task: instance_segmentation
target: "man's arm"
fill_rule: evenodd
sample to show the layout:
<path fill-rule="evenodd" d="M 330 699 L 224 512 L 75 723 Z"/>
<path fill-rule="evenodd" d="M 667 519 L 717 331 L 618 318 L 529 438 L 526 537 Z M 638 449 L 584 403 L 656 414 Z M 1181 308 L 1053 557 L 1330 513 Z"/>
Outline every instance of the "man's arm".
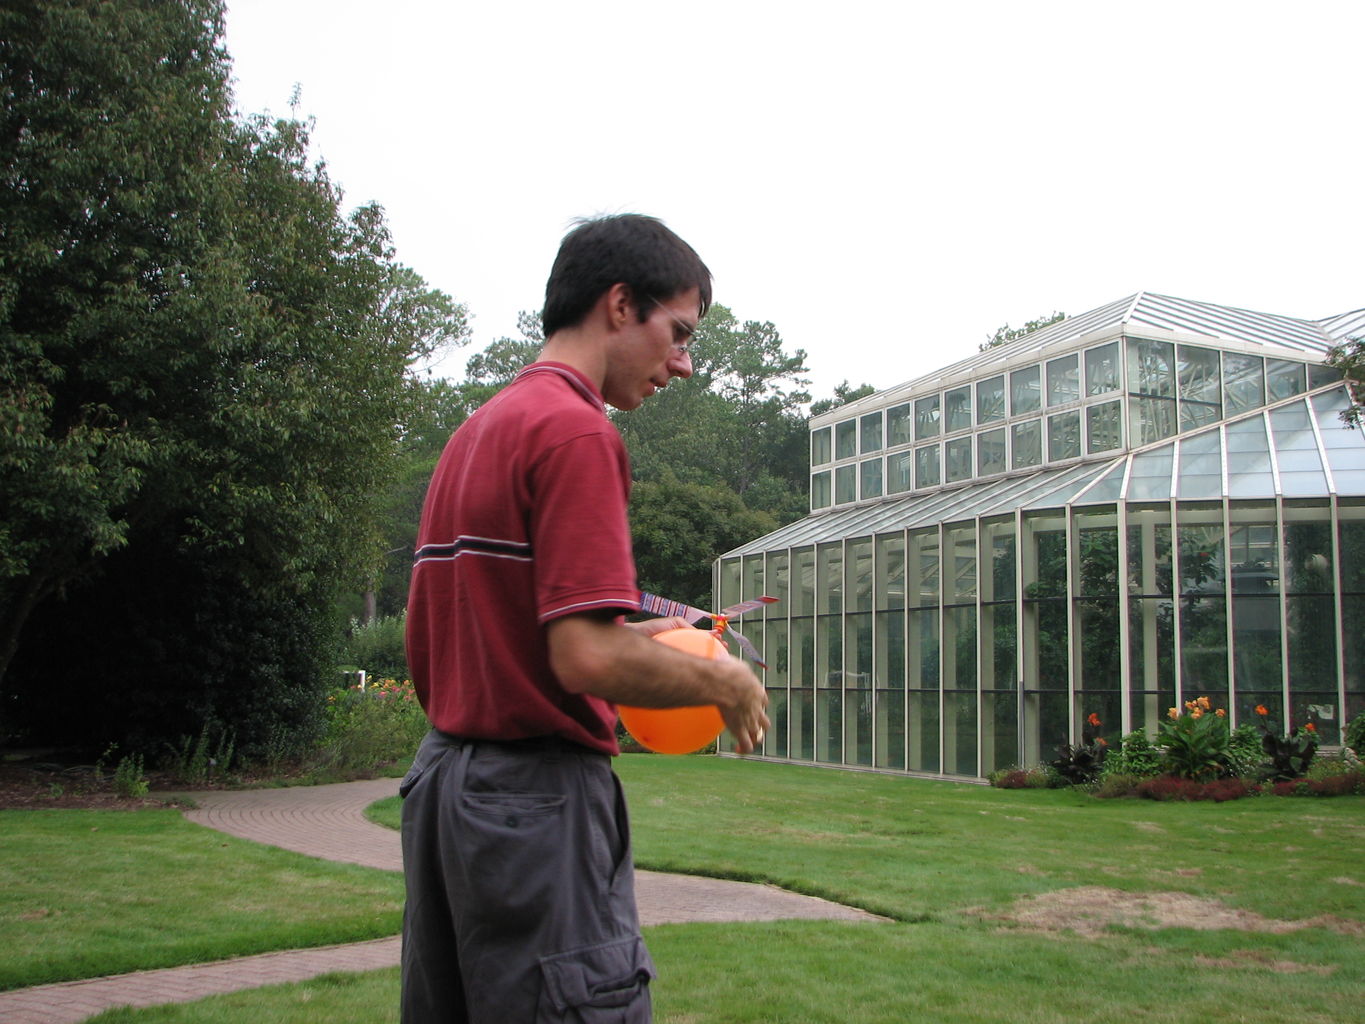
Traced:
<path fill-rule="evenodd" d="M 764 687 L 747 665 L 733 657 L 711 660 L 689 655 L 647 639 L 655 622 L 641 623 L 635 628 L 623 627 L 606 615 L 584 614 L 556 618 L 545 626 L 551 667 L 565 689 L 632 706 L 662 708 L 711 704 L 717 706 L 740 754 L 755 750 L 769 724 L 765 711 L 768 700 Z"/>

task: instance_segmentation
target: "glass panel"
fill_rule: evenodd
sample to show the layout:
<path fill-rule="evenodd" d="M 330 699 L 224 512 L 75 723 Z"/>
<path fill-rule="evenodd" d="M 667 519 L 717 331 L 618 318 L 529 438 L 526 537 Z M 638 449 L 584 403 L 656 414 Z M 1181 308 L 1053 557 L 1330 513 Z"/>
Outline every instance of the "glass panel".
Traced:
<path fill-rule="evenodd" d="M 940 400 L 938 395 L 915 400 L 915 440 L 922 440 L 938 436 L 940 432 Z"/>
<path fill-rule="evenodd" d="M 811 461 L 813 466 L 820 465 L 831 461 L 831 427 L 824 427 L 811 431 Z"/>
<path fill-rule="evenodd" d="M 950 568 L 950 577 L 945 581 L 944 598 L 945 603 L 959 603 L 974 602 L 977 591 L 976 542 L 974 525 L 970 524 L 947 529 L 944 534 L 945 564 Z"/>
<path fill-rule="evenodd" d="M 1180 444 L 1180 458 L 1177 476 L 1178 496 L 1187 499 L 1210 498 L 1220 497 L 1223 493 L 1222 476 L 1222 447 L 1219 432 L 1215 430 L 1187 438 Z"/>
<path fill-rule="evenodd" d="M 816 691 L 817 711 L 816 759 L 821 763 L 842 764 L 842 714 L 843 694 L 841 689 L 820 689 Z"/>
<path fill-rule="evenodd" d="M 846 725 L 845 748 L 845 762 L 849 764 L 872 766 L 872 708 L 873 698 L 871 689 L 845 693 L 845 719 Z"/>
<path fill-rule="evenodd" d="M 1005 382 L 1003 374 L 977 383 L 976 388 L 976 399 L 977 421 L 979 425 L 1005 419 L 1006 404 L 1005 399 Z"/>
<path fill-rule="evenodd" d="M 883 464 L 881 458 L 863 461 L 860 465 L 860 489 L 861 497 L 865 499 L 878 497 L 882 496 L 882 484 Z"/>
<path fill-rule="evenodd" d="M 835 459 L 851 458 L 857 454 L 857 424 L 855 420 L 846 420 L 835 425 Z"/>
<path fill-rule="evenodd" d="M 1086 396 L 1092 396 L 1119 390 L 1120 386 L 1119 345 L 1116 341 L 1085 351 Z"/>
<path fill-rule="evenodd" d="M 793 759 L 809 761 L 814 759 L 814 702 L 813 691 L 808 688 L 790 690 L 789 731 L 789 747 Z"/>
<path fill-rule="evenodd" d="M 1129 365 L 1128 384 L 1130 392 L 1147 395 L 1174 397 L 1176 393 L 1175 385 L 1176 379 L 1174 356 L 1174 347 L 1173 343 L 1138 339 L 1129 339 L 1127 344 Z"/>
<path fill-rule="evenodd" d="M 969 436 L 948 441 L 945 446 L 945 482 L 950 483 L 966 480 L 972 478 L 972 438 Z"/>
<path fill-rule="evenodd" d="M 887 441 L 888 447 L 895 447 L 899 445 L 911 443 L 913 439 L 909 404 L 905 403 L 891 408 L 887 412 Z"/>
<path fill-rule="evenodd" d="M 1342 380 L 1342 373 L 1334 367 L 1329 365 L 1316 363 L 1309 363 L 1307 368 L 1309 388 L 1314 389 Z"/>
<path fill-rule="evenodd" d="M 1020 569 L 1025 598 L 1021 616 L 1021 639 L 1023 659 L 1022 694 L 1022 762 L 1034 765 L 1051 756 L 1058 746 L 1069 741 L 1069 636 L 1067 602 L 1067 542 L 1064 516 L 1057 513 L 1028 514 L 1024 519 Z"/>
<path fill-rule="evenodd" d="M 873 542 L 870 536 L 847 541 L 846 580 L 847 611 L 852 612 L 860 612 L 873 610 Z"/>
<path fill-rule="evenodd" d="M 916 487 L 921 488 L 936 486 L 941 482 L 940 476 L 939 448 L 936 444 L 915 449 L 915 469 Z"/>
<path fill-rule="evenodd" d="M 1080 411 L 1072 411 L 1048 417 L 1048 461 L 1057 461 L 1081 456 L 1080 424 Z"/>
<path fill-rule="evenodd" d="M 1154 738 L 1168 708 L 1175 704 L 1174 626 L 1172 545 L 1169 505 L 1153 507 L 1129 505 L 1127 538 L 1129 611 L 1130 725 Z"/>
<path fill-rule="evenodd" d="M 766 572 L 767 594 L 777 599 L 779 603 L 764 612 L 768 619 L 785 619 L 789 611 L 788 607 L 790 582 L 789 575 L 789 555 L 786 550 L 768 552 L 766 556 L 767 562 Z"/>
<path fill-rule="evenodd" d="M 1006 468 L 1006 430 L 1002 427 L 980 433 L 977 438 L 978 475 L 984 476 L 1004 472 Z"/>
<path fill-rule="evenodd" d="M 811 615 L 814 610 L 814 553 L 812 547 L 793 549 L 792 556 L 792 572 L 791 615 Z"/>
<path fill-rule="evenodd" d="M 828 507 L 831 502 L 831 475 L 829 470 L 812 475 L 811 482 L 811 506 L 813 510 Z"/>
<path fill-rule="evenodd" d="M 730 604 L 737 603 L 740 599 L 741 564 L 740 559 L 734 558 L 723 561 L 720 568 L 720 592 L 718 596 L 718 606 L 722 607 Z"/>
<path fill-rule="evenodd" d="M 1281 493 L 1287 497 L 1318 496 L 1328 493 L 1316 436 L 1312 429 L 1306 404 L 1301 401 L 1269 411 L 1269 415 L 1279 472 Z"/>
<path fill-rule="evenodd" d="M 1340 743 L 1341 716 L 1337 691 L 1337 632 L 1335 619 L 1333 550 L 1329 511 L 1325 502 L 1286 502 L 1284 512 L 1284 532 L 1287 638 L 1290 693 L 1290 726 L 1296 728 L 1313 722 L 1320 742 L 1332 746 Z"/>
<path fill-rule="evenodd" d="M 1087 407 L 1086 415 L 1087 452 L 1091 454 L 1119 449 L 1122 445 L 1121 426 L 1121 402 L 1113 401 Z"/>
<path fill-rule="evenodd" d="M 1031 420 L 1023 423 L 1013 424 L 1011 428 L 1011 468 L 1018 469 L 1040 465 L 1042 461 L 1042 425 L 1040 420 Z"/>
<path fill-rule="evenodd" d="M 938 607 L 940 600 L 940 564 L 937 528 L 911 532 L 908 539 L 907 588 L 907 601 L 910 607 Z"/>
<path fill-rule="evenodd" d="M 1103 736 L 1116 741 L 1121 735 L 1121 649 L 1116 640 L 1120 636 L 1119 619 L 1120 566 L 1118 559 L 1117 511 L 1110 508 L 1076 513 L 1074 517 L 1075 547 L 1077 561 L 1074 618 L 1076 632 L 1073 659 L 1077 667 L 1073 736 Z M 1102 724 L 1097 727 L 1087 725 L 1093 714 Z"/>
<path fill-rule="evenodd" d="M 875 693 L 875 735 L 876 765 L 881 768 L 905 769 L 905 714 L 906 706 L 904 688 L 893 689 L 878 689 Z M 902 667 L 904 649 L 903 618 L 896 617 L 901 633 Z"/>
<path fill-rule="evenodd" d="M 1133 458 L 1131 467 L 1128 496 L 1130 500 L 1153 500 L 1171 498 L 1172 476 L 1174 449 L 1172 444 L 1140 455 Z"/>
<path fill-rule="evenodd" d="M 888 494 L 902 493 L 912 488 L 912 453 L 907 451 L 888 456 L 886 471 L 887 476 L 886 489 Z"/>
<path fill-rule="evenodd" d="M 743 582 L 741 600 L 748 600 L 765 594 L 764 571 L 764 559 L 762 554 L 743 556 Z"/>
<path fill-rule="evenodd" d="M 868 453 L 882 450 L 883 444 L 883 432 L 882 413 L 879 411 L 860 417 L 860 453 Z"/>
<path fill-rule="evenodd" d="M 835 503 L 842 504 L 857 501 L 857 468 L 853 465 L 839 466 L 835 471 Z"/>
<path fill-rule="evenodd" d="M 1075 354 L 1050 361 L 1046 364 L 1047 374 L 1047 406 L 1053 407 L 1074 401 L 1080 398 L 1079 357 Z"/>
<path fill-rule="evenodd" d="M 1307 388 L 1305 366 L 1302 362 L 1273 359 L 1268 359 L 1266 365 L 1266 385 L 1269 401 L 1273 402 L 1303 393 Z"/>
<path fill-rule="evenodd" d="M 983 521 L 981 558 L 989 561 L 989 572 L 983 567 L 979 580 L 981 592 L 980 657 L 980 683 L 982 694 L 981 744 L 984 773 L 1020 763 L 1018 740 L 1017 651 L 1017 606 L 1015 602 L 1016 544 L 1013 516 Z"/>
<path fill-rule="evenodd" d="M 964 386 L 947 391 L 944 396 L 944 431 L 948 433 L 970 428 L 972 424 L 971 386 Z"/>
<path fill-rule="evenodd" d="M 1139 397 L 1128 398 L 1130 410 L 1130 444 L 1139 447 L 1172 435 L 1176 433 L 1176 403 L 1168 399 Z"/>
<path fill-rule="evenodd" d="M 1237 724 L 1256 722 L 1255 706 L 1262 705 L 1272 710 L 1278 721 L 1283 719 L 1282 632 L 1280 613 L 1280 576 L 1275 505 L 1269 502 L 1238 502 L 1230 507 L 1230 543 L 1228 560 L 1231 567 L 1234 701 Z"/>
<path fill-rule="evenodd" d="M 1365 708 L 1365 503 L 1358 499 L 1342 499 L 1339 503 L 1339 548 L 1343 622 L 1342 637 L 1348 705 L 1342 717 L 1347 721 Z"/>
<path fill-rule="evenodd" d="M 1208 696 L 1216 707 L 1227 708 L 1228 682 L 1227 612 L 1225 598 L 1226 579 L 1221 507 L 1180 505 L 1177 515 L 1177 531 L 1179 546 L 1180 605 L 1180 656 L 1182 700 Z"/>
<path fill-rule="evenodd" d="M 843 612 L 843 553 L 841 541 L 818 545 L 818 575 L 816 599 L 818 612 L 823 615 L 837 615 Z"/>
<path fill-rule="evenodd" d="M 1215 422 L 1222 416 L 1219 353 L 1215 350 L 1181 344 L 1177 349 L 1178 388 L 1180 399 L 1180 430 L 1185 431 Z"/>
<path fill-rule="evenodd" d="M 1228 488 L 1230 497 L 1264 497 L 1276 494 L 1264 419 L 1260 415 L 1227 424 L 1224 430 L 1227 449 Z"/>
<path fill-rule="evenodd" d="M 939 707 L 940 695 L 937 689 L 911 690 L 907 692 L 907 768 L 912 771 L 938 772 L 940 767 L 939 750 L 939 738 L 940 716 Z M 938 614 L 925 615 L 925 621 L 921 624 L 926 631 L 932 626 L 935 639 L 938 631 L 932 620 Z M 912 629 L 918 624 L 912 622 Z"/>
<path fill-rule="evenodd" d="M 813 686 L 815 677 L 814 658 L 814 618 L 807 616 L 792 619 L 790 624 L 791 638 L 791 652 L 789 665 L 792 687 L 802 686 L 807 687 Z"/>
<path fill-rule="evenodd" d="M 767 690 L 769 702 L 767 712 L 771 724 L 764 738 L 761 749 L 763 754 L 768 757 L 789 758 L 788 741 L 788 723 L 789 719 L 788 692 L 784 686 L 780 688 L 769 686 Z"/>
<path fill-rule="evenodd" d="M 1010 372 L 1010 403 L 1011 415 L 1015 416 L 1039 410 L 1041 405 L 1040 367 L 1037 365 Z"/>
<path fill-rule="evenodd" d="M 1223 365 L 1224 397 L 1228 416 L 1265 405 L 1264 382 L 1264 362 L 1261 357 L 1223 352 Z"/>

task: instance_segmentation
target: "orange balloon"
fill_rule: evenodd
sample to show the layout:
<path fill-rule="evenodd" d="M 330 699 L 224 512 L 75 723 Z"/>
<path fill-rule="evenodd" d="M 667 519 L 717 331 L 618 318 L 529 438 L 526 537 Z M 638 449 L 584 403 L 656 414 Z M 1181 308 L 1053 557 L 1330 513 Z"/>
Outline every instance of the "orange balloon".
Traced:
<path fill-rule="evenodd" d="M 656 752 L 668 754 L 686 754 L 702 748 L 717 738 L 724 727 L 721 715 L 715 705 L 693 706 L 664 709 L 641 708 L 618 705 L 621 721 L 630 734 L 643 746 Z M 654 634 L 654 639 L 689 654 L 716 659 L 729 657 L 727 647 L 706 630 L 685 627 Z"/>

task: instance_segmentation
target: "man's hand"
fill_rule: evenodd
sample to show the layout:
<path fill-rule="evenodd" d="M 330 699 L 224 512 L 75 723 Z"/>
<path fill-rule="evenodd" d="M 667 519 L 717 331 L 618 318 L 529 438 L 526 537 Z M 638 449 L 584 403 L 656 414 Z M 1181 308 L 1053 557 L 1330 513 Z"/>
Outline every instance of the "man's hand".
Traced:
<path fill-rule="evenodd" d="M 736 753 L 749 754 L 761 744 L 770 722 L 766 714 L 768 699 L 766 691 L 752 670 L 741 659 L 729 657 L 735 697 L 731 704 L 717 704 L 727 729 L 734 738 Z"/>

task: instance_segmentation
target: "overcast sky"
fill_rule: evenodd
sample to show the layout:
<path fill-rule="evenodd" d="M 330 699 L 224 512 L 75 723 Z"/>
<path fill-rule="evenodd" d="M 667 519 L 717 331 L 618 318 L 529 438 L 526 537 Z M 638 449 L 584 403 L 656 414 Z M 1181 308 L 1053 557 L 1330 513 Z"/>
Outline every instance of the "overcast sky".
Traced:
<path fill-rule="evenodd" d="M 994 329 L 1060 310 L 1074 315 L 1141 290 L 1314 319 L 1365 306 L 1365 78 L 1359 66 L 1365 7 L 1360 0 L 1142 2 L 812 3 L 487 0 L 229 0 L 227 31 L 240 111 L 285 114 L 297 83 L 300 115 L 316 118 L 314 149 L 352 205 L 374 200 L 385 208 L 400 259 L 473 312 L 473 351 L 515 330 L 518 309 L 538 309 L 557 243 L 576 216 L 637 211 L 659 216 L 696 248 L 715 274 L 716 298 L 743 320 L 772 320 L 790 349 L 804 348 L 817 398 L 843 380 L 888 388 L 970 355 Z M 463 354 L 446 364 L 458 376 Z"/>

